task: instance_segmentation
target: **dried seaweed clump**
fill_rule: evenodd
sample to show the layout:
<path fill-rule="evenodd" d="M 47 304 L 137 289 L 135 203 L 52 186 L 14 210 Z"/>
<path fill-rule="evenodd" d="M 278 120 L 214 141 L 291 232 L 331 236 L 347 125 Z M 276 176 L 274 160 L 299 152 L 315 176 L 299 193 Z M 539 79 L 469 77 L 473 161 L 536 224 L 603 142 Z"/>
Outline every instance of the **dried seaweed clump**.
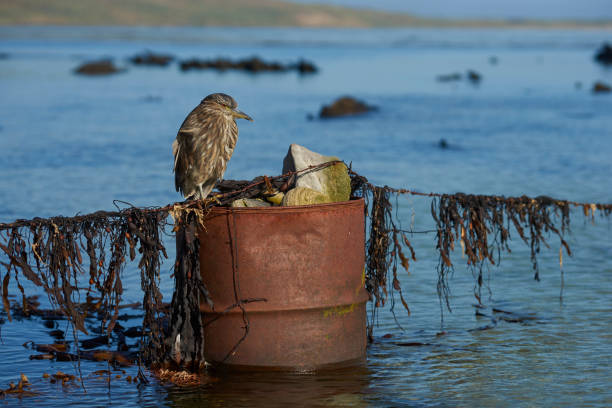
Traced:
<path fill-rule="evenodd" d="M 409 273 L 409 259 L 416 261 L 415 253 L 405 233 L 396 227 L 396 221 L 393 215 L 393 207 L 389 199 L 393 190 L 388 187 L 380 187 L 370 184 L 365 177 L 351 171 L 351 188 L 353 197 L 363 197 L 366 201 L 366 229 L 370 228 L 366 233 L 366 264 L 365 268 L 366 276 L 365 284 L 371 300 L 374 304 L 368 324 L 368 337 L 372 339 L 373 328 L 378 308 L 384 307 L 390 294 L 392 313 L 394 309 L 394 292 L 397 291 L 402 304 L 408 314 L 410 314 L 410 309 L 402 294 L 402 289 L 397 275 L 398 265 L 398 260 L 407 273 Z M 410 258 L 405 255 L 402 244 L 410 251 Z M 391 269 L 392 273 L 392 280 L 388 283 L 388 273 Z"/>
<path fill-rule="evenodd" d="M 581 208 L 585 216 L 593 219 L 596 211 L 607 217 L 612 211 L 612 204 L 599 204 L 581 203 L 541 196 L 532 198 L 526 196 L 516 197 L 490 196 L 486 195 L 423 193 L 405 189 L 374 186 L 364 177 L 351 171 L 353 195 L 366 198 L 367 207 L 366 212 L 368 224 L 366 251 L 366 287 L 375 304 L 371 314 L 374 319 L 376 307 L 384 306 L 390 296 L 392 311 L 394 303 L 394 291 L 399 292 L 400 300 L 409 314 L 409 309 L 402 295 L 400 283 L 397 277 L 397 263 L 401 264 L 408 273 L 410 259 L 416 261 L 415 253 L 405 231 L 398 228 L 399 220 L 395 217 L 390 200 L 390 196 L 409 195 L 432 198 L 431 213 L 436 225 L 436 246 L 439 253 L 437 289 L 441 304 L 445 304 L 447 309 L 451 311 L 449 277 L 455 269 L 450 257 L 458 241 L 466 258 L 466 262 L 475 277 L 475 296 L 481 304 L 481 290 L 483 286 L 483 267 L 488 264 L 495 265 L 499 263 L 502 251 L 511 252 L 509 245 L 512 226 L 523 242 L 529 245 L 535 280 L 539 280 L 538 255 L 542 246 L 549 246 L 547 241 L 552 233 L 560 239 L 560 261 L 563 249 L 571 256 L 571 250 L 564 236 L 569 231 L 571 207 Z M 393 274 L 393 280 L 389 283 L 386 276 L 390 270 Z M 404 251 L 409 251 L 410 257 L 405 256 Z M 372 320 L 369 329 L 370 335 Z"/>
<path fill-rule="evenodd" d="M 97 316 L 109 337 L 116 323 L 123 292 L 121 277 L 126 259 L 134 260 L 139 253 L 139 266 L 144 297 L 143 302 L 144 314 L 143 328 L 150 334 L 159 334 L 161 328 L 159 317 L 161 306 L 161 295 L 158 287 L 161 256 L 167 257 L 161 238 L 161 232 L 166 225 L 167 211 L 148 211 L 132 207 L 118 212 L 97 212 L 92 214 L 73 217 L 55 217 L 47 219 L 18 220 L 11 224 L 0 224 L 0 247 L 9 262 L 2 262 L 5 272 L 2 281 L 2 299 L 9 321 L 11 319 L 8 289 L 10 281 L 14 279 L 23 297 L 23 309 L 27 314 L 28 302 L 20 279 L 24 277 L 46 292 L 52 305 L 68 318 L 77 331 L 88 334 L 84 321 L 92 309 L 97 311 Z M 83 290 L 83 281 L 88 281 Z"/>
<path fill-rule="evenodd" d="M 529 246 L 534 273 L 534 279 L 539 281 L 540 277 L 537 257 L 543 245 L 549 247 L 547 240 L 551 233 L 559 238 L 561 260 L 563 247 L 569 256 L 573 253 L 564 237 L 570 226 L 570 210 L 572 206 L 581 207 L 585 216 L 593 216 L 596 210 L 600 210 L 603 215 L 609 216 L 612 209 L 612 205 L 579 203 L 542 196 L 531 198 L 526 196 L 516 197 L 490 196 L 458 193 L 440 195 L 432 201 L 431 212 L 437 228 L 437 246 L 440 256 L 438 271 L 438 292 L 450 310 L 448 299 L 449 292 L 448 277 L 452 270 L 451 253 L 455 248 L 455 244 L 458 240 L 463 253 L 467 258 L 467 264 L 473 271 L 476 278 L 475 296 L 481 304 L 481 289 L 483 285 L 483 268 L 487 263 L 494 265 L 499 263 L 502 250 L 511 253 L 509 245 L 512 225 L 524 243 Z"/>

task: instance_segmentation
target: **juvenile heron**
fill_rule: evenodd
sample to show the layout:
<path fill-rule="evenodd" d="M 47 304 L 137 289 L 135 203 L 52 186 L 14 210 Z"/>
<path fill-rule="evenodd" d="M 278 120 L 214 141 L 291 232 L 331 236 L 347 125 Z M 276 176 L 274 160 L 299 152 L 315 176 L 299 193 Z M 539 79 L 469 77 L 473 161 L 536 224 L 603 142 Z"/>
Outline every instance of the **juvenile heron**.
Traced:
<path fill-rule="evenodd" d="M 230 96 L 223 93 L 215 93 L 207 96 L 201 102 L 186 118 L 182 124 L 173 145 L 175 184 L 176 190 L 182 193 L 185 198 L 194 199 L 205 199 L 218 181 L 223 177 L 228 162 L 231 157 L 238 138 L 238 129 L 235 119 L 240 118 L 252 121 L 251 117 L 237 109 L 237 102 Z"/>

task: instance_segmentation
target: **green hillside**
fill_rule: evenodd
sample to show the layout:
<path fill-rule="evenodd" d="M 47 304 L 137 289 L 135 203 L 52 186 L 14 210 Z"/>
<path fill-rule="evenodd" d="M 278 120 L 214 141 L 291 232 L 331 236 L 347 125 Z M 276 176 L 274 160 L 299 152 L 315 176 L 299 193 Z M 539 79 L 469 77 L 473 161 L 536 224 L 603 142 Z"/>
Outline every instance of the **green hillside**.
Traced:
<path fill-rule="evenodd" d="M 322 26 L 359 27 L 410 24 L 416 20 L 409 16 L 318 5 L 302 5 L 276 0 L 1 0 L 0 5 L 0 24 L 7 25 L 18 24 L 47 25 L 164 25 L 175 26 L 180 25 L 203 26 Z"/>
<path fill-rule="evenodd" d="M 190 26 L 289 26 L 312 27 L 374 27 L 397 26 L 493 26 L 539 26 L 558 27 L 577 26 L 612 27 L 610 22 L 593 23 L 557 22 L 456 21 L 424 19 L 405 14 L 353 9 L 323 5 L 312 5 L 296 4 L 280 0 L 0 0 L 0 25 L 105 25 Z"/>

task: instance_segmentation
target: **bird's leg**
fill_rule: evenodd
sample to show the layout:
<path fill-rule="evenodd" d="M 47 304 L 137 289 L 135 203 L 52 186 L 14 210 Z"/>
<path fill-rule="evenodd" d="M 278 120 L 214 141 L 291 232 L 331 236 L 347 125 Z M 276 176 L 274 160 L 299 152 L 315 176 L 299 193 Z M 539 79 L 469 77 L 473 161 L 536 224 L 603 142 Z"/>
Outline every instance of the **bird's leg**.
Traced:
<path fill-rule="evenodd" d="M 202 184 L 199 184 L 198 186 L 200 195 L 199 198 L 200 199 L 205 199 L 205 198 L 202 188 Z"/>

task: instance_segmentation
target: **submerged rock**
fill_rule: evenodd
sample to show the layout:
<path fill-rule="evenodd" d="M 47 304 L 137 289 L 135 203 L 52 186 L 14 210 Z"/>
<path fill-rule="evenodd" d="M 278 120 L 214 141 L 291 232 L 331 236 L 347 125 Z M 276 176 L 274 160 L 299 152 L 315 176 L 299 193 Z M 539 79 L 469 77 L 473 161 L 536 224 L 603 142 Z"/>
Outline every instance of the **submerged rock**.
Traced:
<path fill-rule="evenodd" d="M 374 106 L 371 106 L 361 101 L 349 96 L 345 96 L 338 99 L 331 104 L 321 108 L 319 115 L 320 118 L 329 118 L 366 113 L 378 109 Z"/>
<path fill-rule="evenodd" d="M 467 75 L 468 80 L 469 80 L 474 83 L 478 83 L 482 79 L 482 75 L 477 72 L 472 70 L 468 70 L 466 75 Z"/>
<path fill-rule="evenodd" d="M 235 64 L 235 69 L 244 70 L 252 73 L 266 71 L 278 72 L 287 71 L 289 68 L 277 62 L 268 62 L 264 61 L 257 57 L 251 57 L 253 58 L 240 60 Z"/>
<path fill-rule="evenodd" d="M 118 73 L 123 71 L 116 67 L 111 60 L 101 60 L 97 61 L 87 62 L 81 65 L 74 70 L 75 74 L 96 76 L 99 75 L 108 75 Z"/>
<path fill-rule="evenodd" d="M 598 62 L 605 65 L 612 65 L 612 46 L 605 42 L 597 52 L 594 58 Z"/>
<path fill-rule="evenodd" d="M 448 74 L 438 75 L 437 78 L 436 78 L 438 82 L 445 82 L 458 81 L 462 79 L 462 75 L 459 73 L 450 73 L 452 74 Z"/>
<path fill-rule="evenodd" d="M 234 200 L 236 201 L 232 202 L 231 207 L 237 208 L 250 207 L 269 207 L 272 205 L 271 204 L 267 202 L 260 199 L 241 198 L 243 199 Z"/>
<path fill-rule="evenodd" d="M 136 65 L 163 66 L 166 66 L 175 59 L 173 56 L 160 54 L 155 54 L 149 51 L 142 54 L 136 55 L 130 58 L 130 62 Z"/>
<path fill-rule="evenodd" d="M 223 58 L 213 59 L 206 59 L 202 60 L 196 59 L 185 60 L 180 63 L 180 69 L 184 71 L 195 69 L 201 70 L 206 69 L 213 69 L 221 71 L 230 70 L 240 70 L 253 73 L 264 72 L 283 72 L 295 70 L 302 74 L 305 73 L 313 73 L 318 70 L 314 64 L 301 60 L 294 64 L 285 65 L 279 62 L 267 62 L 256 56 L 235 61 Z"/>
<path fill-rule="evenodd" d="M 462 80 L 464 78 L 462 74 L 458 72 L 453 73 L 440 75 L 435 78 L 439 82 L 454 82 Z M 479 83 L 482 78 L 481 74 L 473 70 L 468 70 L 465 75 L 465 78 L 469 81 L 475 84 Z"/>
<path fill-rule="evenodd" d="M 309 62 L 305 60 L 301 60 L 292 67 L 297 70 L 300 74 L 307 74 L 314 73 L 318 72 L 318 68 L 312 63 Z"/>
<path fill-rule="evenodd" d="M 323 202 L 339 202 L 349 200 L 351 191 L 350 180 L 347 167 L 344 163 L 339 163 L 317 171 L 307 172 L 298 176 L 295 183 L 296 188 L 305 188 L 322 194 L 325 198 Z M 333 156 L 326 156 L 313 152 L 306 148 L 297 144 L 291 144 L 289 151 L 283 162 L 283 173 L 302 170 L 316 165 L 340 159 Z M 292 190 L 286 193 L 283 205 L 287 205 L 287 202 L 295 203 L 298 197 L 304 200 L 303 204 L 291 204 L 294 205 L 300 205 L 319 203 L 323 198 L 308 192 L 301 191 L 299 196 L 288 197 Z"/>
<path fill-rule="evenodd" d="M 593 86 L 593 90 L 592 88 L 593 93 L 608 93 L 612 92 L 612 87 L 609 85 L 605 83 L 598 81 Z"/>

